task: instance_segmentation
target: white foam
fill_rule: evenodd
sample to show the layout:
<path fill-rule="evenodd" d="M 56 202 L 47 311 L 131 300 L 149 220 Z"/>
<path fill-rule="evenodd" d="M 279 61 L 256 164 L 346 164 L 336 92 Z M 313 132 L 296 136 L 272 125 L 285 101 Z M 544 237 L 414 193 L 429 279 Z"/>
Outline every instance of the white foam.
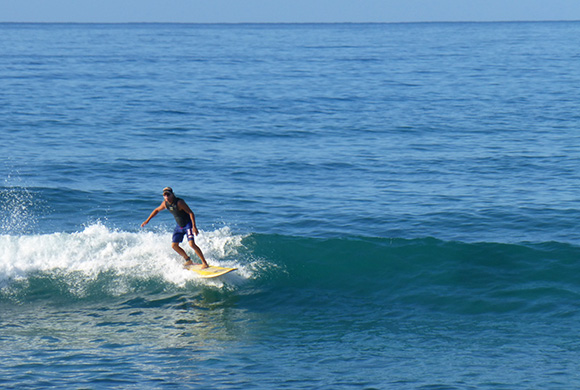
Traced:
<path fill-rule="evenodd" d="M 204 283 L 219 286 L 223 285 L 223 280 L 206 282 L 192 272 L 184 272 L 181 259 L 171 248 L 170 241 L 171 233 L 145 232 L 128 232 L 112 230 L 100 223 L 87 226 L 82 232 L 32 235 L 0 235 L 0 287 L 5 286 L 10 280 L 27 278 L 30 274 L 40 272 L 54 272 L 81 275 L 85 279 L 96 278 L 100 273 L 113 271 L 115 275 L 140 275 L 144 278 L 159 277 L 168 282 L 181 286 L 189 282 Z M 237 257 L 238 251 L 242 246 L 243 236 L 234 234 L 227 227 L 207 232 L 201 231 L 196 241 L 211 264 L 238 268 L 238 278 L 247 279 L 252 278 L 252 267 Z M 195 259 L 193 252 L 185 242 L 181 245 Z"/>

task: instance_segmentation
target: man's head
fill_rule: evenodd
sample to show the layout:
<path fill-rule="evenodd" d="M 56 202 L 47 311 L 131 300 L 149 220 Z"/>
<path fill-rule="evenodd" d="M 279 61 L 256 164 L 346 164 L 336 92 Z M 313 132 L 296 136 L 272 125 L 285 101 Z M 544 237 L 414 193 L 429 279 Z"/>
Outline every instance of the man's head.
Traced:
<path fill-rule="evenodd" d="M 173 191 L 171 187 L 165 187 L 163 190 L 163 195 L 165 199 L 171 200 L 174 196 L 174 195 Z"/>

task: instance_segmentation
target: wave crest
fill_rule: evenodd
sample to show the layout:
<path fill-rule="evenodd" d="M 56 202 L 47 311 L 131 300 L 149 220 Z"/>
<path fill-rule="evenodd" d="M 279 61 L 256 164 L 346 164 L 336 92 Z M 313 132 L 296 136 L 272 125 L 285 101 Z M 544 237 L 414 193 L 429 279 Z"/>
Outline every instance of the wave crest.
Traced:
<path fill-rule="evenodd" d="M 22 294 L 31 294 L 44 295 L 43 290 L 55 294 L 81 297 L 89 295 L 117 295 L 139 290 L 148 281 L 157 281 L 158 286 L 153 289 L 163 288 L 167 286 L 182 287 L 189 283 L 199 283 L 212 284 L 201 280 L 192 272 L 184 272 L 181 260 L 170 247 L 169 233 L 150 232 L 128 232 L 112 230 L 100 223 L 85 227 L 83 231 L 72 233 L 61 233 L 30 235 L 0 235 L 0 288 L 4 297 Z M 246 279 L 252 277 L 252 268 L 238 259 L 239 250 L 242 246 L 243 236 L 234 234 L 227 227 L 213 231 L 201 232 L 196 241 L 212 264 L 239 268 L 238 278 Z M 214 281 L 213 285 L 220 285 L 220 281 Z M 184 248 L 189 251 L 189 247 L 183 243 Z"/>

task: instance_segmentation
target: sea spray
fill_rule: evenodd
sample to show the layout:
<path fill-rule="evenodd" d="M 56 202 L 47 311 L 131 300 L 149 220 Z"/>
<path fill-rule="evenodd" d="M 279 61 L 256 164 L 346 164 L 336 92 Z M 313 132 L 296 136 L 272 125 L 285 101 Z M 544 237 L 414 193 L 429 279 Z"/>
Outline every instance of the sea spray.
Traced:
<path fill-rule="evenodd" d="M 8 176 L 5 180 L 5 187 L 0 189 L 0 234 L 7 234 L 30 233 L 34 228 L 38 221 L 37 215 L 35 211 L 37 202 L 28 188 L 21 186 L 11 186 L 12 177 Z"/>

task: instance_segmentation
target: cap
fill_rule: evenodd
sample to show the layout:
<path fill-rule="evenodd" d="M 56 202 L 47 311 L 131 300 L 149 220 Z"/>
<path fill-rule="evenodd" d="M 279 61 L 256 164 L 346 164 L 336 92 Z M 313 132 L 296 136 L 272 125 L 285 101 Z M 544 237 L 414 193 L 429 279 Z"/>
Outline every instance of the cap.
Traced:
<path fill-rule="evenodd" d="M 173 194 L 173 191 L 171 187 L 166 187 L 162 190 L 164 191 L 162 192 L 164 196 L 166 193 L 170 193 Z"/>

